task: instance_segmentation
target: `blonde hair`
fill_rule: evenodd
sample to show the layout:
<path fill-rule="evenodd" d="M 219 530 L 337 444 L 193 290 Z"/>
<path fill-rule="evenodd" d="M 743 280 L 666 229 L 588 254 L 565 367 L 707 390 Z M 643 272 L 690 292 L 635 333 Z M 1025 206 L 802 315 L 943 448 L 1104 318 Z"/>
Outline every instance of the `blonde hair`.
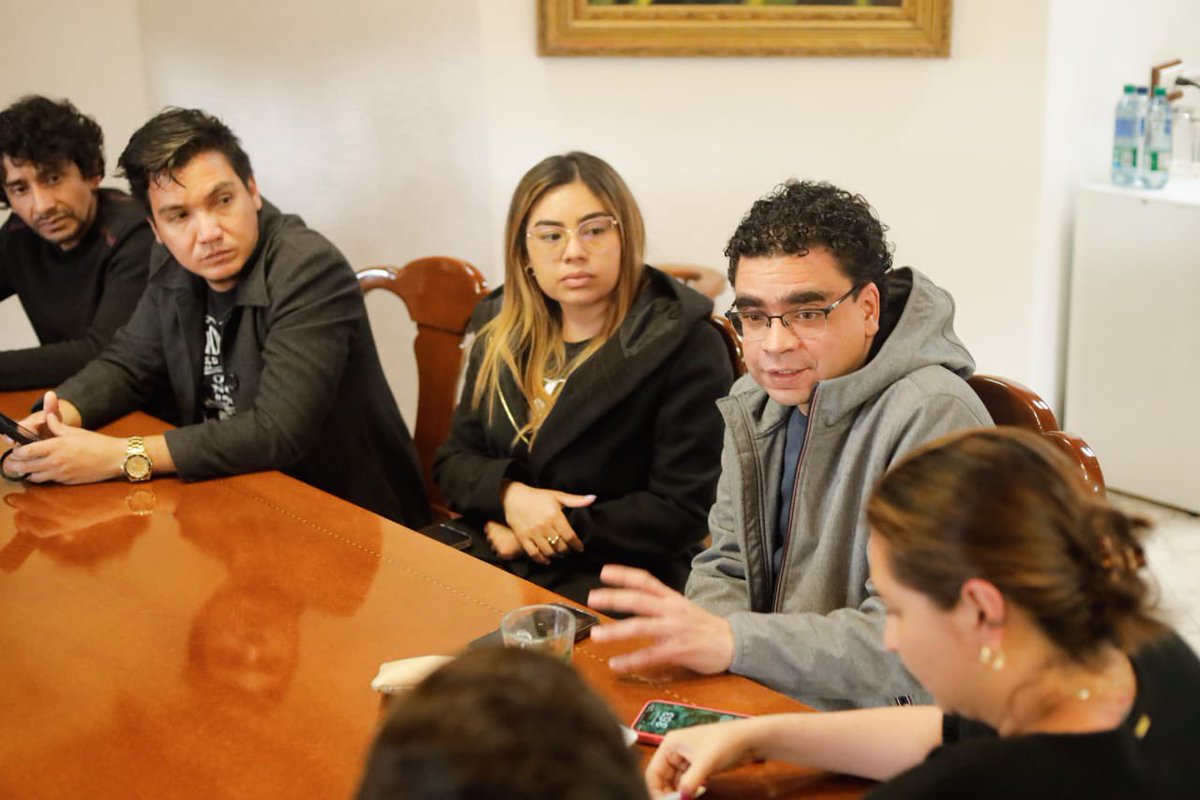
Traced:
<path fill-rule="evenodd" d="M 546 376 L 566 378 L 610 338 L 625 318 L 637 294 L 642 277 L 645 236 L 642 215 L 626 184 L 612 167 L 603 160 L 581 151 L 546 158 L 524 174 L 514 193 L 507 216 L 504 289 L 500 313 L 478 331 L 483 351 L 471 401 L 473 409 L 487 399 L 489 421 L 494 418 L 497 398 L 504 404 L 500 383 L 504 367 L 512 374 L 528 408 L 528 421 L 516 431 L 514 442 L 522 438 L 530 443 L 553 408 L 556 395 L 545 391 Z M 582 182 L 617 220 L 621 249 L 618 279 L 602 330 L 583 350 L 568 360 L 562 337 L 560 306 L 542 292 L 529 268 L 530 262 L 525 240 L 529 213 L 548 191 L 577 181 Z"/>

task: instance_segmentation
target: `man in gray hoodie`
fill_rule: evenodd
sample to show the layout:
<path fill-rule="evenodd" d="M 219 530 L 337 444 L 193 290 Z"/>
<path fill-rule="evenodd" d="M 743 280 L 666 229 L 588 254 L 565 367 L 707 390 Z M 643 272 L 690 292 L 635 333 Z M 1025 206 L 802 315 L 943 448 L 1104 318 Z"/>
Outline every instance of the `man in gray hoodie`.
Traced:
<path fill-rule="evenodd" d="M 966 382 L 975 364 L 954 332 L 951 296 L 913 268 L 894 269 L 883 227 L 865 199 L 827 184 L 790 181 L 754 204 L 725 248 L 736 301 L 728 315 L 741 336 L 748 372 L 719 403 L 726 425 L 718 496 L 708 518 L 713 544 L 694 559 L 685 597 L 640 571 L 610 564 L 600 577 L 612 587 L 591 592 L 591 606 L 635 615 L 592 631 L 599 642 L 650 636 L 655 644 L 609 661 L 618 672 L 671 663 L 707 674 L 731 670 L 826 710 L 929 699 L 881 640 L 885 611 L 868 580 L 866 500 L 877 479 L 905 452 L 953 430 L 992 424 L 986 410 Z"/>

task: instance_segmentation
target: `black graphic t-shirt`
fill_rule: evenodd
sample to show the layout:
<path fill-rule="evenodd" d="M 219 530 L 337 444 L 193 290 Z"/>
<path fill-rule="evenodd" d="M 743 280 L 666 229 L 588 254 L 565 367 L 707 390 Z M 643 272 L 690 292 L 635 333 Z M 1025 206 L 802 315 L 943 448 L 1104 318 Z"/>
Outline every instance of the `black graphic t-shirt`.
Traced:
<path fill-rule="evenodd" d="M 232 336 L 236 323 L 236 311 L 234 291 L 218 292 L 208 289 L 205 321 L 205 342 L 203 360 L 203 406 L 205 419 L 227 419 L 236 413 L 237 377 L 225 370 L 223 341 Z"/>

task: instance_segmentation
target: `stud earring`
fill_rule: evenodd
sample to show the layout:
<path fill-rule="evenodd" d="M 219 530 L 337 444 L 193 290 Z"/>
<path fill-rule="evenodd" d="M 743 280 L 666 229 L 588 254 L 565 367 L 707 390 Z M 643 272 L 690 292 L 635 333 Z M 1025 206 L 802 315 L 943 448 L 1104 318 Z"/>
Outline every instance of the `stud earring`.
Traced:
<path fill-rule="evenodd" d="M 980 650 L 979 656 L 979 660 L 982 665 L 990 667 L 993 671 L 999 671 L 1003 669 L 1006 663 L 1004 654 L 1002 650 L 998 648 L 994 651 L 989 645 L 983 645 Z"/>

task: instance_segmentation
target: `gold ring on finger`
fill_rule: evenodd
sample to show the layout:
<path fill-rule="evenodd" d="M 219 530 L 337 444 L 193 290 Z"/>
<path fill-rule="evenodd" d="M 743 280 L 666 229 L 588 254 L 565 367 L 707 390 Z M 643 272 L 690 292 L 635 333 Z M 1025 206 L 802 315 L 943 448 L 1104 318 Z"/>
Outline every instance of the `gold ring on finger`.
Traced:
<path fill-rule="evenodd" d="M 555 546 L 559 542 L 561 538 L 559 535 L 556 534 L 546 539 L 547 543 L 551 546 Z"/>

